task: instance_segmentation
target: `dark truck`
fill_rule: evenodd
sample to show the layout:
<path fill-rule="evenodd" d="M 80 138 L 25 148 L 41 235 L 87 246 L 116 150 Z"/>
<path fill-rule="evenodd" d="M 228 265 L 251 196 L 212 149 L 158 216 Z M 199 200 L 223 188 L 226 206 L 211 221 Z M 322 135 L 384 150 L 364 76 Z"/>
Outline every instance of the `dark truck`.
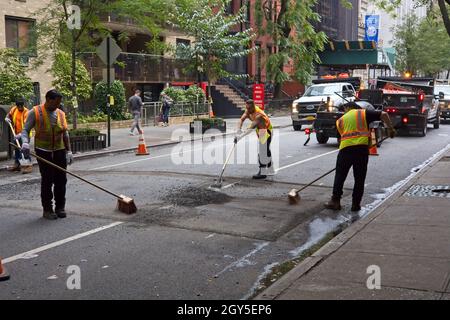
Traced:
<path fill-rule="evenodd" d="M 420 136 L 426 136 L 428 124 L 432 124 L 436 130 L 440 125 L 439 108 L 439 104 L 434 95 L 434 83 L 432 78 L 421 78 L 415 77 L 411 78 L 391 77 L 381 77 L 377 79 L 377 89 L 382 91 L 382 110 L 388 113 L 394 126 L 399 133 L 408 134 L 417 134 Z M 362 91 L 359 95 L 365 95 Z"/>
<path fill-rule="evenodd" d="M 439 99 L 439 106 L 440 114 L 441 118 L 445 121 L 445 120 L 450 119 L 450 84 L 445 85 L 441 84 L 439 84 L 435 86 L 434 95 L 435 93 L 435 99 Z"/>

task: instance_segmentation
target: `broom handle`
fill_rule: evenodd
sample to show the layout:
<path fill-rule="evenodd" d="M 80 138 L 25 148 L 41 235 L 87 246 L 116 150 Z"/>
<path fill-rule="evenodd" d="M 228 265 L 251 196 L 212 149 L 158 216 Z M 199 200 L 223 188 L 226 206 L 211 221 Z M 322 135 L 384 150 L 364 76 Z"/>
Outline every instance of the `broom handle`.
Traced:
<path fill-rule="evenodd" d="M 14 129 L 11 123 L 7 121 L 6 121 L 8 124 L 12 132 L 14 138 L 16 142 L 18 148 L 21 148 L 18 139 L 15 138 L 16 134 L 15 135 Z"/>
<path fill-rule="evenodd" d="M 298 193 L 306 188 L 310 186 L 319 180 L 335 171 L 336 169 L 337 168 L 333 168 L 333 169 L 324 174 L 316 179 L 305 186 L 304 186 L 301 188 L 296 190 L 296 193 Z"/>
<path fill-rule="evenodd" d="M 78 175 L 67 170 L 43 158 L 30 151 L 30 154 L 35 157 L 39 160 L 53 167 L 70 175 L 78 179 L 95 187 L 119 199 L 122 197 L 106 189 L 87 180 Z M 16 148 L 19 148 L 13 144 L 13 143 L 9 143 Z"/>

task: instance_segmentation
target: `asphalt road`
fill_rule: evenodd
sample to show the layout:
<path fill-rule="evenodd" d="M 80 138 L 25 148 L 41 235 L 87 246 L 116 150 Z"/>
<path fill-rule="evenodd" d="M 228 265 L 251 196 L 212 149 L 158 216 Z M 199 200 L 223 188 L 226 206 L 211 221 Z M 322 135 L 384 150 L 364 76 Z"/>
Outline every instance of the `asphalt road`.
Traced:
<path fill-rule="evenodd" d="M 0 254 L 12 280 L 0 283 L 0 299 L 139 299 L 248 299 L 260 286 L 260 280 L 275 266 L 298 255 L 340 224 L 348 223 L 364 214 L 418 167 L 450 143 L 450 125 L 442 125 L 439 130 L 429 129 L 427 137 L 399 137 L 384 142 L 377 157 L 371 157 L 363 204 L 367 207 L 358 217 L 349 212 L 353 179 L 350 173 L 345 189 L 344 210 L 336 212 L 323 209 L 323 202 L 330 198 L 334 174 L 326 177 L 301 193 L 299 205 L 288 205 L 287 193 L 292 188 L 309 182 L 335 166 L 337 143 L 333 138 L 325 145 L 319 145 L 313 136 L 309 145 L 303 146 L 306 136 L 287 127 L 276 131 L 272 150 L 276 157 L 277 174 L 266 181 L 255 181 L 250 178 L 257 170 L 254 154 L 256 139 L 253 134 L 239 143 L 231 164 L 226 168 L 224 186 L 218 191 L 210 188 L 221 169 L 224 158 L 232 146 L 232 137 L 211 141 L 183 142 L 175 146 L 151 149 L 150 156 L 137 157 L 131 153 L 79 161 L 69 169 L 118 193 L 133 197 L 139 210 L 137 214 L 128 216 L 115 211 L 116 199 L 73 178 L 69 178 L 67 198 L 68 218 L 50 222 L 41 218 L 38 172 L 26 177 L 4 172 L 0 173 L 0 188 L 2 203 L 0 210 Z M 68 266 L 78 266 L 81 273 L 81 289 L 68 290 Z"/>

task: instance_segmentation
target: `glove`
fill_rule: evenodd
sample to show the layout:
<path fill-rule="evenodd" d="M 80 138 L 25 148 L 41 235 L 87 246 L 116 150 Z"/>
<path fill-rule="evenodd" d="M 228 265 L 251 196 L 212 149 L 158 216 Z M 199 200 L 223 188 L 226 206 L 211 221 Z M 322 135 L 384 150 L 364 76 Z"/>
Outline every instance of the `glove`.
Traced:
<path fill-rule="evenodd" d="M 5 121 L 12 125 L 12 121 L 8 116 L 7 118 L 6 116 Z"/>
<path fill-rule="evenodd" d="M 21 151 L 24 156 L 24 158 L 28 158 L 30 155 L 30 147 L 29 143 L 23 143 L 22 146 Z"/>
<path fill-rule="evenodd" d="M 238 129 L 236 133 L 236 136 L 238 136 L 242 135 L 243 131 L 242 133 L 242 129 Z"/>
<path fill-rule="evenodd" d="M 67 165 L 71 165 L 73 162 L 74 161 L 73 154 L 71 151 L 69 151 L 66 153 L 66 157 Z"/>
<path fill-rule="evenodd" d="M 389 128 L 388 131 L 389 136 L 392 140 L 396 135 L 396 130 L 393 128 Z"/>
<path fill-rule="evenodd" d="M 20 133 L 16 135 L 15 134 L 15 139 L 18 140 L 22 139 L 21 138 L 21 134 Z"/>

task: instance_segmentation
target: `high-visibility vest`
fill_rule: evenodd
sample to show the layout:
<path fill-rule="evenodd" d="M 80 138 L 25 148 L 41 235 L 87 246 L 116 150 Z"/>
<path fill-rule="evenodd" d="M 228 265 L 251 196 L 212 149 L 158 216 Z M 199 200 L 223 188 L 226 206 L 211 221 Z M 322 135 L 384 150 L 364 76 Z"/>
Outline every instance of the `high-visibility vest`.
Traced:
<path fill-rule="evenodd" d="M 28 109 L 24 107 L 23 111 L 20 111 L 17 106 L 15 106 L 10 110 L 9 114 L 12 119 L 12 121 L 14 126 L 15 134 L 17 134 L 21 133 L 24 127 L 24 124 L 28 115 L 29 110 Z"/>
<path fill-rule="evenodd" d="M 255 112 L 251 114 L 249 114 L 249 117 L 251 121 L 255 121 L 257 116 L 259 115 L 263 118 L 264 122 L 264 125 L 261 129 L 258 125 L 256 128 L 256 132 L 258 136 L 261 143 L 265 144 L 270 135 L 269 130 L 270 132 L 273 128 L 273 127 L 269 118 L 264 112 L 264 111 L 257 106 L 255 106 Z"/>
<path fill-rule="evenodd" d="M 49 115 L 44 105 L 42 105 L 33 107 L 36 119 L 35 132 L 36 130 L 35 142 L 35 146 L 40 149 L 48 151 L 54 151 L 58 150 L 65 149 L 64 141 L 63 138 L 64 134 L 68 129 L 65 114 L 62 110 L 56 108 L 57 118 L 56 124 L 52 126 Z"/>
<path fill-rule="evenodd" d="M 352 109 L 345 114 L 339 119 L 336 121 L 336 125 L 341 138 L 339 149 L 343 149 L 350 146 L 363 145 L 369 146 L 370 131 L 369 130 L 366 119 L 366 110 L 362 109 Z"/>

